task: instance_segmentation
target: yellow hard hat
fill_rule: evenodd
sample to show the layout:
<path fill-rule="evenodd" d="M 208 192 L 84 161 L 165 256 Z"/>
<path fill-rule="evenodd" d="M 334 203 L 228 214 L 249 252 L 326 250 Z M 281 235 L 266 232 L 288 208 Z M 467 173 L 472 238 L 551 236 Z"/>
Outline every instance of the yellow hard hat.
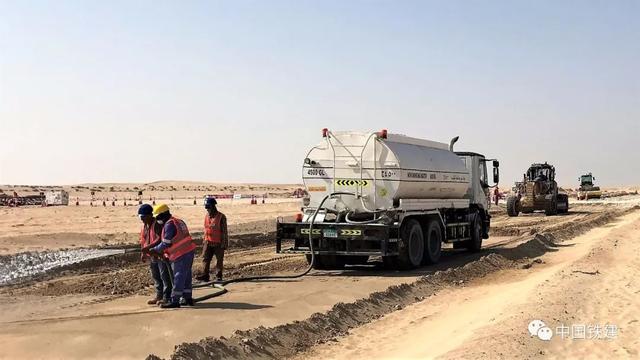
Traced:
<path fill-rule="evenodd" d="M 153 209 L 153 216 L 156 217 L 161 214 L 169 211 L 169 207 L 165 204 L 157 204 Z"/>

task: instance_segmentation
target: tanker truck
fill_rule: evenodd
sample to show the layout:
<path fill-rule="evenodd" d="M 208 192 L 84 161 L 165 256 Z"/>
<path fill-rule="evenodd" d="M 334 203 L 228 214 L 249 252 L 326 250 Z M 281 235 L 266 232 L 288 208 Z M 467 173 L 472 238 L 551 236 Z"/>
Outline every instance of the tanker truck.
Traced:
<path fill-rule="evenodd" d="M 453 152 L 456 137 L 448 144 L 389 133 L 385 130 L 369 133 L 348 131 L 336 132 L 323 129 L 321 142 L 309 150 L 302 163 L 302 177 L 308 196 L 303 199 L 302 213 L 293 221 L 286 222 L 279 218 L 277 224 L 276 253 L 303 253 L 315 269 L 339 269 L 349 264 L 353 265 L 367 263 L 370 257 L 381 257 L 386 267 L 408 269 L 439 262 L 443 243 L 451 243 L 453 247 L 474 252 L 481 249 L 482 241 L 489 237 L 490 221 L 488 197 L 490 187 L 487 172 L 487 161 L 493 164 L 493 182 L 497 184 L 499 177 L 499 162 L 474 152 Z"/>

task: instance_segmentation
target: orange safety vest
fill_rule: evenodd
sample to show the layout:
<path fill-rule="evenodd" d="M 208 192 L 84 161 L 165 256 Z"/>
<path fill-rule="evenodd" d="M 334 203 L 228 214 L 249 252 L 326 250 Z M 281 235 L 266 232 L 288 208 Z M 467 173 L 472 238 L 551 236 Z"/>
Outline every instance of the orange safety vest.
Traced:
<path fill-rule="evenodd" d="M 223 235 L 221 225 L 222 213 L 218 212 L 212 219 L 207 213 L 205 216 L 205 220 L 204 225 L 205 233 L 204 240 L 216 244 L 220 244 L 222 241 L 222 237 Z"/>
<path fill-rule="evenodd" d="M 152 223 L 147 233 L 145 230 L 146 225 L 143 225 L 140 232 L 140 240 L 139 238 L 141 248 L 144 248 L 153 243 L 159 240 L 155 230 L 156 223 Z M 150 257 L 152 255 L 146 254 L 146 257 Z"/>
<path fill-rule="evenodd" d="M 173 239 L 171 244 L 165 251 L 166 257 L 172 262 L 176 260 L 180 257 L 196 249 L 196 245 L 189 233 L 186 223 L 178 218 L 172 217 L 166 223 L 173 222 L 176 229 L 176 234 Z M 164 241 L 164 228 L 163 226 L 162 238 Z"/>

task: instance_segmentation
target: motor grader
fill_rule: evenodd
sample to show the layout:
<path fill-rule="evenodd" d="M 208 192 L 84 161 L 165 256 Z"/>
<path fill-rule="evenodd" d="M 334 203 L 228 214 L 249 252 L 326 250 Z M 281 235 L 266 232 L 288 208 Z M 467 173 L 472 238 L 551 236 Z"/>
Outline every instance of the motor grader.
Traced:
<path fill-rule="evenodd" d="M 566 193 L 560 192 L 555 179 L 555 170 L 554 166 L 546 163 L 533 163 L 524 175 L 522 182 L 516 182 L 514 189 L 515 195 L 512 195 L 507 198 L 507 214 L 512 217 L 518 216 L 520 212 L 525 213 L 531 213 L 537 210 L 543 210 L 546 215 L 554 215 L 568 212 L 569 207 L 568 196 Z"/>
<path fill-rule="evenodd" d="M 580 181 L 580 185 L 578 190 L 577 195 L 578 200 L 586 200 L 594 198 L 598 199 L 602 197 L 602 192 L 600 187 L 594 185 L 595 176 L 594 178 L 591 172 L 587 174 L 583 175 L 578 179 Z"/>

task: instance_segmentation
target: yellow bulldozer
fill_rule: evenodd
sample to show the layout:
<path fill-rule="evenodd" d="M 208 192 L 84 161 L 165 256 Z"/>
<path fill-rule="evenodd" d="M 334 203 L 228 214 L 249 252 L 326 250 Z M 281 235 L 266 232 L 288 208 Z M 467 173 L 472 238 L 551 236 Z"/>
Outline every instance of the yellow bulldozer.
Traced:
<path fill-rule="evenodd" d="M 531 213 L 537 210 L 543 210 L 546 215 L 555 215 L 559 213 L 567 213 L 569 208 L 568 196 L 565 192 L 560 192 L 555 179 L 555 167 L 545 162 L 544 164 L 540 163 L 536 163 L 532 164 L 524 175 L 522 182 L 516 182 L 514 188 L 514 194 L 507 198 L 507 214 L 512 217 L 518 216 L 520 212 L 525 213 Z"/>

